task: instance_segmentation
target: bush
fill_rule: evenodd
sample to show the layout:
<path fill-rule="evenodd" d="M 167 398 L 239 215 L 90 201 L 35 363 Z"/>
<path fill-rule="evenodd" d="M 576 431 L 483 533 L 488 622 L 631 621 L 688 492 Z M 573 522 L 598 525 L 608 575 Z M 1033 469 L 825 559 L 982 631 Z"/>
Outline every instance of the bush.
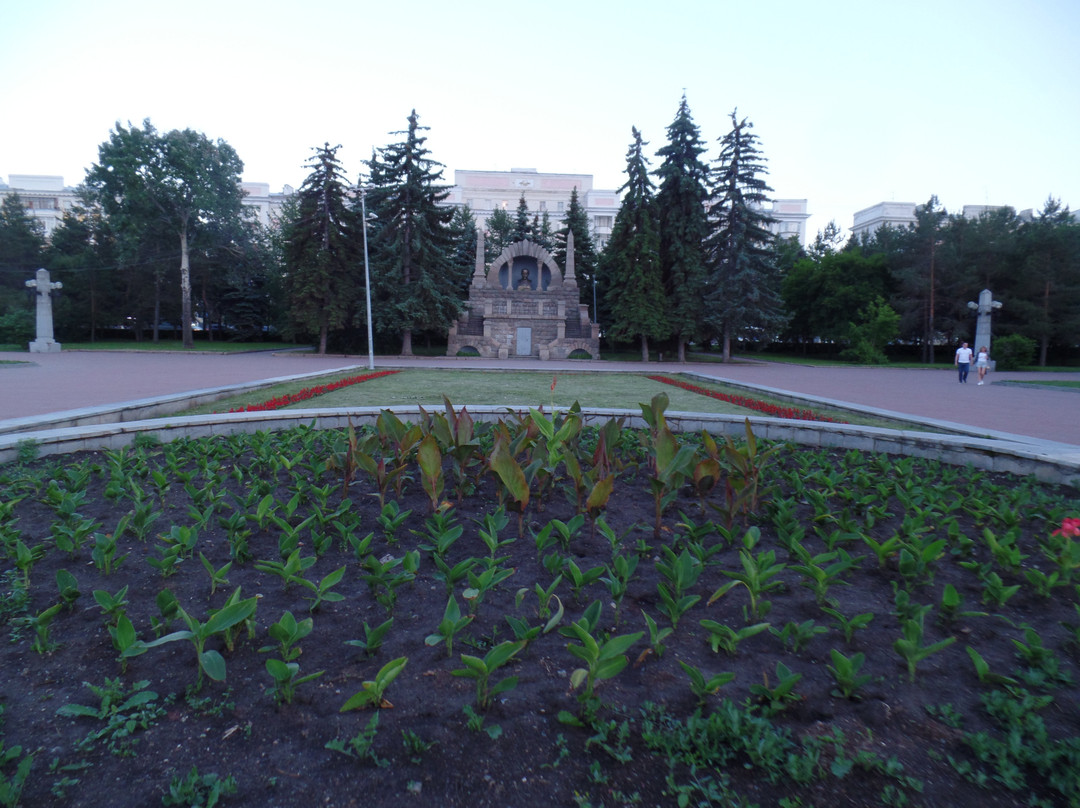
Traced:
<path fill-rule="evenodd" d="M 568 359 L 593 359 L 590 353 L 583 349 L 578 348 L 574 350 L 568 355 Z"/>
<path fill-rule="evenodd" d="M 991 356 L 995 360 L 997 368 L 1003 370 L 1015 370 L 1035 362 L 1036 343 L 1033 339 L 1017 334 L 995 340 Z"/>
<path fill-rule="evenodd" d="M 35 318 L 33 313 L 27 310 L 16 310 L 0 316 L 0 343 L 9 343 L 13 344 L 28 343 L 35 338 Z"/>

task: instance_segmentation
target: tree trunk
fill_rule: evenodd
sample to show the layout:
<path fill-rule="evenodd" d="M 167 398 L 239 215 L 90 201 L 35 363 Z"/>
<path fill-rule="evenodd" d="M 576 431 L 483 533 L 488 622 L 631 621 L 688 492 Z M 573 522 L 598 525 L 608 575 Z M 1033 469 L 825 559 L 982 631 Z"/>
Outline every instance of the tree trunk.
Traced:
<path fill-rule="evenodd" d="M 649 357 L 648 340 L 646 335 L 642 333 L 641 338 L 641 362 L 649 362 Z"/>
<path fill-rule="evenodd" d="M 686 363 L 686 342 L 679 337 L 677 341 L 678 346 L 677 355 L 677 361 L 680 363 Z"/>
<path fill-rule="evenodd" d="M 412 347 L 412 334 L 410 330 L 407 329 L 403 331 L 402 338 L 401 356 L 413 356 Z"/>
<path fill-rule="evenodd" d="M 180 232 L 181 260 L 180 272 L 181 288 L 181 311 L 183 348 L 188 349 L 193 348 L 193 338 L 191 324 L 191 285 L 188 242 L 186 228 Z"/>
<path fill-rule="evenodd" d="M 731 363 L 731 331 L 730 326 L 726 321 L 723 326 L 722 345 L 722 361 L 725 363 Z"/>
<path fill-rule="evenodd" d="M 161 277 L 160 272 L 155 272 L 154 299 L 154 311 L 153 318 L 152 341 L 155 343 L 159 342 L 160 314 L 160 299 Z"/>
<path fill-rule="evenodd" d="M 319 355 L 325 355 L 327 350 L 328 332 L 328 324 L 324 321 L 320 326 L 318 351 Z"/>
<path fill-rule="evenodd" d="M 1045 327 L 1040 340 L 1040 344 L 1039 367 L 1045 367 L 1047 362 L 1048 347 L 1050 332 L 1049 334 L 1050 314 L 1050 293 L 1051 285 L 1049 280 L 1047 280 L 1044 288 L 1043 307 L 1043 312 Z"/>

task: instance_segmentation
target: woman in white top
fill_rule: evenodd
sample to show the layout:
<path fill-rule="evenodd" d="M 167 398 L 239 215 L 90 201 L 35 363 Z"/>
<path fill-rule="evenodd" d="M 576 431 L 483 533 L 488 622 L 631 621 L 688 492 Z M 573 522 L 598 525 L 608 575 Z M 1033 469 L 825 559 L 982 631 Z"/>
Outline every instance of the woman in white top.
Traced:
<path fill-rule="evenodd" d="M 976 366 L 978 377 L 978 384 L 981 385 L 984 383 L 984 378 L 988 369 L 989 357 L 988 349 L 985 345 L 979 348 L 976 359 Z"/>

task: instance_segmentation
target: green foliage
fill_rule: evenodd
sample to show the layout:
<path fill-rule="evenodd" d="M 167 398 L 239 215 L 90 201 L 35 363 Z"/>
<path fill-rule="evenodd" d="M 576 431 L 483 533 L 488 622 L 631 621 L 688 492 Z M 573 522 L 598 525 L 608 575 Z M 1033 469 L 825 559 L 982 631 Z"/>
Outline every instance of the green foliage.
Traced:
<path fill-rule="evenodd" d="M 498 669 L 509 663 L 527 644 L 522 641 L 513 642 L 507 641 L 495 646 L 482 658 L 465 654 L 460 655 L 465 667 L 451 671 L 454 676 L 475 679 L 477 689 L 477 703 L 480 709 L 487 709 L 495 696 L 515 688 L 519 679 L 515 676 L 506 677 L 496 683 L 491 683 L 491 676 Z"/>
<path fill-rule="evenodd" d="M 407 657 L 400 657 L 388 662 L 380 668 L 373 680 L 364 681 L 361 690 L 348 699 L 340 709 L 340 713 L 367 707 L 373 707 L 377 710 L 390 705 L 385 698 L 385 691 L 404 669 L 407 663 Z"/>
<path fill-rule="evenodd" d="M 1035 360 L 1036 341 L 1019 333 L 995 339 L 993 349 L 993 357 L 999 370 L 1017 370 L 1025 366 L 1033 364 Z"/>
<path fill-rule="evenodd" d="M 215 773 L 200 774 L 194 765 L 185 777 L 173 776 L 168 790 L 161 802 L 167 806 L 183 806 L 187 808 L 214 808 L 224 796 L 235 794 L 237 790 L 237 785 L 234 777 L 228 776 L 223 779 Z"/>
<path fill-rule="evenodd" d="M 877 297 L 860 310 L 855 321 L 850 323 L 847 336 L 850 346 L 840 353 L 840 358 L 860 364 L 888 364 L 884 351 L 885 347 L 898 336 L 900 317 L 881 297 Z"/>
<path fill-rule="evenodd" d="M 97 706 L 74 704 L 64 705 L 57 711 L 57 715 L 73 718 L 87 718 L 100 722 L 100 726 L 88 733 L 76 746 L 82 750 L 90 750 L 102 741 L 112 754 L 125 757 L 136 755 L 134 748 L 139 739 L 134 734 L 139 730 L 146 730 L 166 713 L 159 701 L 157 693 L 146 689 L 150 683 L 146 680 L 133 683 L 126 693 L 122 680 L 118 679 L 108 679 L 100 686 L 83 683 L 100 700 Z"/>
<path fill-rule="evenodd" d="M 382 768 L 389 766 L 389 760 L 377 756 L 374 749 L 374 745 L 377 735 L 380 712 L 376 711 L 369 720 L 366 726 L 362 729 L 352 738 L 347 741 L 339 738 L 333 739 L 326 744 L 324 748 L 341 753 L 360 762 L 369 761 L 377 767 Z"/>

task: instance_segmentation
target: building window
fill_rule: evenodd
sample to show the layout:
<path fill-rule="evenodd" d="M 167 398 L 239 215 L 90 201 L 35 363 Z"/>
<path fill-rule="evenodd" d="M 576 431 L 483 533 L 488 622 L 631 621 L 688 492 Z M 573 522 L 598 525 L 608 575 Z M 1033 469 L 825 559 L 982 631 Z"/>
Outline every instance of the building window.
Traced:
<path fill-rule="evenodd" d="M 564 210 L 564 203 L 563 201 L 559 201 L 555 204 L 557 204 L 557 212 L 563 212 Z"/>
<path fill-rule="evenodd" d="M 599 229 L 610 229 L 612 226 L 612 217 L 608 216 L 596 216 L 594 219 L 594 226 Z"/>

